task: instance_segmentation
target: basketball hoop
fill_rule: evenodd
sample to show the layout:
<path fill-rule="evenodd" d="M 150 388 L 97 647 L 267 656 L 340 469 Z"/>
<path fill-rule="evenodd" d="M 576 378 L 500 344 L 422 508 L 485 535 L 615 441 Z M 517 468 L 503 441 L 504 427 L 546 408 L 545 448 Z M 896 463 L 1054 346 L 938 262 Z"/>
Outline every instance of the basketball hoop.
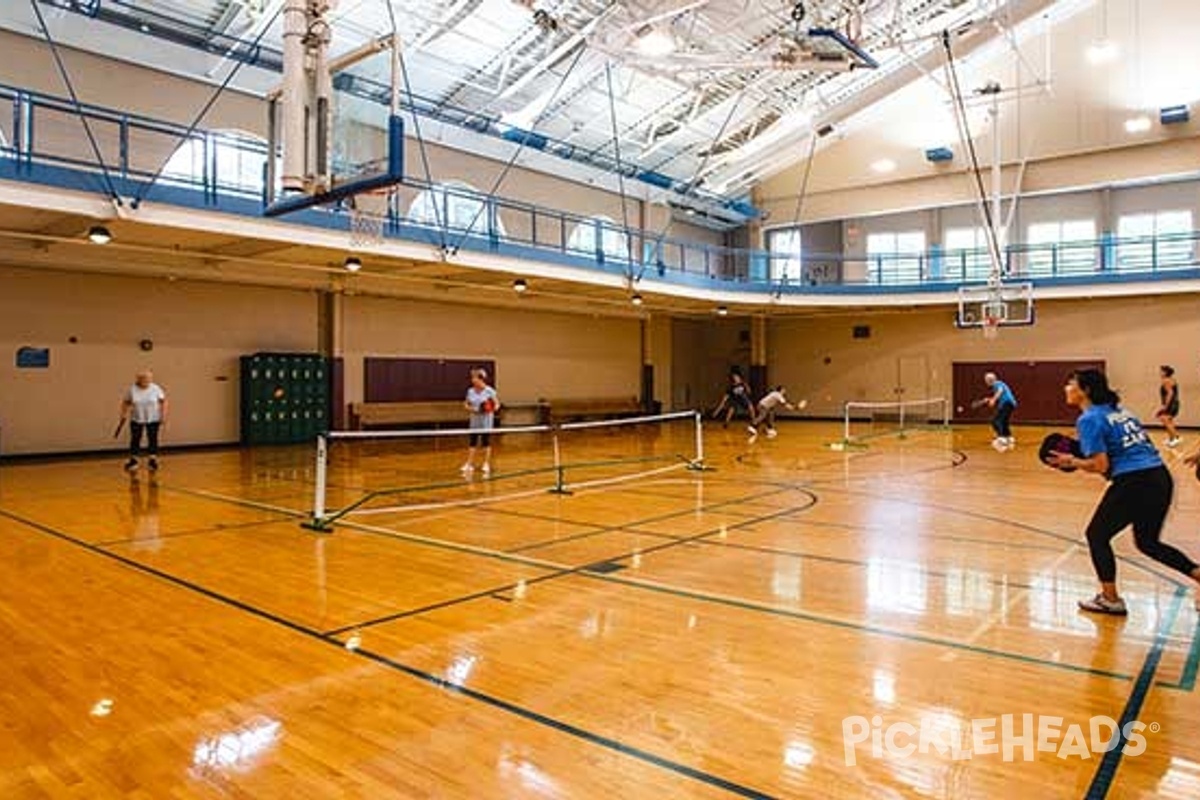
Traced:
<path fill-rule="evenodd" d="M 379 246 L 384 243 L 384 226 L 386 218 L 386 209 L 391 191 L 390 187 L 352 197 L 349 204 L 350 216 L 350 249 L 365 249 Z M 364 203 L 364 198 L 370 198 L 372 202 Z M 380 206 L 384 209 L 382 214 L 379 210 Z"/>
<path fill-rule="evenodd" d="M 985 340 L 993 340 L 997 338 L 1000 330 L 1000 318 L 988 315 L 984 315 L 982 328 Z"/>

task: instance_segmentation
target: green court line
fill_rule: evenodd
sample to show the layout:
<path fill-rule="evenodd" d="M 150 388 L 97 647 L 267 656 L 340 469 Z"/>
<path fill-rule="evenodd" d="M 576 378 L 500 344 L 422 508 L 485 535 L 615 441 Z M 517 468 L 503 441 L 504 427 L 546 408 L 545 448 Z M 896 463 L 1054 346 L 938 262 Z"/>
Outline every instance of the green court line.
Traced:
<path fill-rule="evenodd" d="M 1195 690 L 1198 674 L 1200 670 L 1200 619 L 1196 624 L 1188 654 L 1178 682 L 1171 682 L 1159 681 L 1155 685 L 1167 689 L 1179 690 L 1190 693 Z"/>

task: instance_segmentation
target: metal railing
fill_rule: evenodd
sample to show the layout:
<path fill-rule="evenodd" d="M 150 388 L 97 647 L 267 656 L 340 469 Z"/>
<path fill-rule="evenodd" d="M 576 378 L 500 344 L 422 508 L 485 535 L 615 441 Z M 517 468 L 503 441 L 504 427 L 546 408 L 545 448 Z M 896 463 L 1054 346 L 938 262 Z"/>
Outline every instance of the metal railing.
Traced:
<path fill-rule="evenodd" d="M 477 251 L 501 253 L 623 274 L 633 279 L 706 285 L 721 289 L 779 294 L 936 291 L 985 282 L 989 271 L 987 251 L 971 250 L 850 256 L 843 254 L 793 254 L 720 246 L 664 235 L 662 231 L 630 228 L 605 220 L 454 186 L 409 179 L 397 188 L 392 202 L 380 201 L 385 236 Z M 86 104 L 81 108 L 95 134 L 105 166 L 121 192 L 133 196 L 170 159 L 175 158 L 148 199 L 250 215 L 262 212 L 267 145 L 252 135 L 220 131 L 188 131 L 185 125 Z M 66 99 L 0 85 L 0 177 L 99 191 L 101 167 L 87 143 L 77 109 Z M 1039 283 L 1082 283 L 1167 277 L 1200 278 L 1200 232 L 1149 237 L 1010 246 L 1003 252 L 1005 277 Z M 334 206 L 301 213 L 292 218 L 296 223 L 349 230 L 350 209 Z M 436 214 L 411 214 L 421 193 L 439 206 Z"/>

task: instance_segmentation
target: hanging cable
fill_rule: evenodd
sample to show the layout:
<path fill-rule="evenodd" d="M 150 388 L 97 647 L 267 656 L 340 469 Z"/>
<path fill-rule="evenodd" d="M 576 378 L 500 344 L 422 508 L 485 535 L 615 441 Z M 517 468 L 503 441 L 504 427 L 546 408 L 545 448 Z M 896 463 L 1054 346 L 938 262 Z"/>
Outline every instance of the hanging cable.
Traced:
<path fill-rule="evenodd" d="M 968 150 L 971 162 L 971 169 L 977 192 L 977 201 L 980 207 L 985 224 L 985 233 L 992 262 L 992 268 L 988 283 L 993 285 L 1000 283 L 1002 259 L 998 236 L 986 189 L 983 184 L 981 167 L 967 121 L 967 113 L 955 65 L 955 60 L 952 50 L 949 31 L 943 31 L 941 38 L 942 45 L 945 52 L 947 68 L 949 73 L 956 119 L 961 136 Z"/>
<path fill-rule="evenodd" d="M 690 193 L 699 182 L 712 156 L 714 150 L 719 143 L 737 111 L 747 91 L 748 82 L 742 88 L 716 133 L 711 139 L 702 159 L 693 174 L 692 178 L 685 186 L 685 192 Z M 662 242 L 674 221 L 668 212 L 668 219 L 654 239 L 654 259 L 656 263 L 661 257 Z M 636 280 L 640 281 L 647 265 L 644 260 Z"/>
<path fill-rule="evenodd" d="M 615 158 L 619 192 L 621 200 L 622 215 L 626 245 L 626 256 L 627 260 L 626 273 L 627 280 L 633 281 L 633 240 L 630 229 L 620 146 L 620 140 L 617 122 L 614 91 L 612 79 L 611 60 L 605 63 L 606 79 Z M 603 232 L 601 231 L 601 246 L 602 242 Z"/>
<path fill-rule="evenodd" d="M 225 78 L 194 118 L 181 138 L 176 148 L 172 148 L 172 155 L 178 147 L 190 140 L 197 128 L 216 102 L 226 90 L 235 76 L 246 62 L 238 60 Z M 131 203 L 132 208 L 136 209 L 161 176 L 169 163 L 171 156 L 168 156 L 161 164 L 148 182 L 141 185 Z M 262 39 L 283 11 L 282 3 L 276 10 L 269 21 L 262 28 L 251 45 L 252 50 L 257 49 Z M 273 157 L 272 153 L 267 157 Z"/>
<path fill-rule="evenodd" d="M 806 162 L 796 200 L 796 204 L 791 222 L 791 228 L 799 233 L 799 223 L 807 193 L 819 137 L 815 125 L 810 135 L 810 140 Z M 801 267 L 801 272 L 803 269 L 802 257 L 803 251 L 803 242 L 800 238 L 800 249 L 796 255 Z M 781 279 L 781 286 L 786 283 L 787 277 L 786 272 Z M 771 277 L 768 269 L 768 283 Z M 803 281 L 803 273 L 799 277 Z M 771 257 L 768 252 L 768 262 Z"/>
<path fill-rule="evenodd" d="M 80 103 L 72 81 L 39 6 L 38 0 L 29 0 L 37 18 L 40 27 L 47 42 L 59 73 L 67 89 L 78 116 L 83 126 L 95 157 L 100 167 L 105 184 L 111 200 L 118 206 L 122 205 L 122 200 L 116 188 L 106 164 L 96 138 Z"/>
<path fill-rule="evenodd" d="M 444 257 L 447 247 L 446 237 L 449 221 L 443 223 L 437 200 L 437 192 L 433 182 L 431 169 L 424 139 L 421 130 L 420 123 L 403 48 L 395 55 L 398 60 L 409 107 L 412 111 L 413 124 L 426 182 L 429 187 L 434 213 L 434 220 L 438 230 L 440 248 Z M 391 0 L 383 0 L 388 12 L 394 48 L 401 43 L 398 23 Z M 392 86 L 390 91 L 395 92 L 397 87 Z M 446 197 L 444 190 L 441 196 Z"/>
<path fill-rule="evenodd" d="M 495 197 L 506 177 L 524 150 L 535 129 L 550 113 L 556 99 L 586 51 L 586 44 L 581 43 L 574 57 L 542 109 L 531 123 L 529 129 L 520 139 L 517 149 L 509 159 L 494 182 L 488 194 L 489 201 Z M 451 255 L 456 254 L 483 212 L 486 206 L 481 202 L 467 227 L 449 249 Z"/>

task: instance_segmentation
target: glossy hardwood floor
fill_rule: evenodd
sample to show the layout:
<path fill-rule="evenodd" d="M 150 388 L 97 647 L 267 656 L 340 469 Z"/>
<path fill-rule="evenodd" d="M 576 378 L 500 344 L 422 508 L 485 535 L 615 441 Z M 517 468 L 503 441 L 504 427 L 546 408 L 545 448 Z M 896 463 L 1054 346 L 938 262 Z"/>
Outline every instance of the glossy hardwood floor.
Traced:
<path fill-rule="evenodd" d="M 493 798 L 1200 798 L 1200 652 L 1192 588 L 1137 553 L 1128 534 L 1117 540 L 1128 619 L 1090 618 L 1074 606 L 1096 590 L 1081 531 L 1104 486 L 1098 478 L 1057 474 L 1037 464 L 1032 443 L 1044 432 L 1022 428 L 1017 451 L 996 454 L 983 427 L 873 439 L 866 450 L 832 452 L 833 425 L 794 422 L 751 444 L 739 428 L 707 428 L 708 473 L 678 469 L 562 494 L 545 493 L 544 452 L 500 445 L 492 481 L 459 480 L 460 449 L 335 449 L 329 502 L 335 507 L 361 497 L 364 487 L 431 485 L 379 499 L 322 536 L 299 527 L 313 491 L 309 448 L 169 455 L 156 478 L 124 476 L 118 459 L 5 463 L 0 471 L 0 797 Z M 859 744 L 849 766 L 843 728 L 852 717 L 923 726 L 946 742 L 955 727 L 1008 714 L 1085 731 L 1095 715 L 1145 722 L 1145 753 L 1059 755 L 1063 734 L 1052 734 L 1054 752 L 976 753 L 967 761 L 931 746 L 906 757 Z M 1174 461 L 1178 492 L 1165 539 L 1200 557 L 1200 485 Z M 579 442 L 571 457 L 592 461 L 660 454 L 686 441 L 630 433 Z"/>

